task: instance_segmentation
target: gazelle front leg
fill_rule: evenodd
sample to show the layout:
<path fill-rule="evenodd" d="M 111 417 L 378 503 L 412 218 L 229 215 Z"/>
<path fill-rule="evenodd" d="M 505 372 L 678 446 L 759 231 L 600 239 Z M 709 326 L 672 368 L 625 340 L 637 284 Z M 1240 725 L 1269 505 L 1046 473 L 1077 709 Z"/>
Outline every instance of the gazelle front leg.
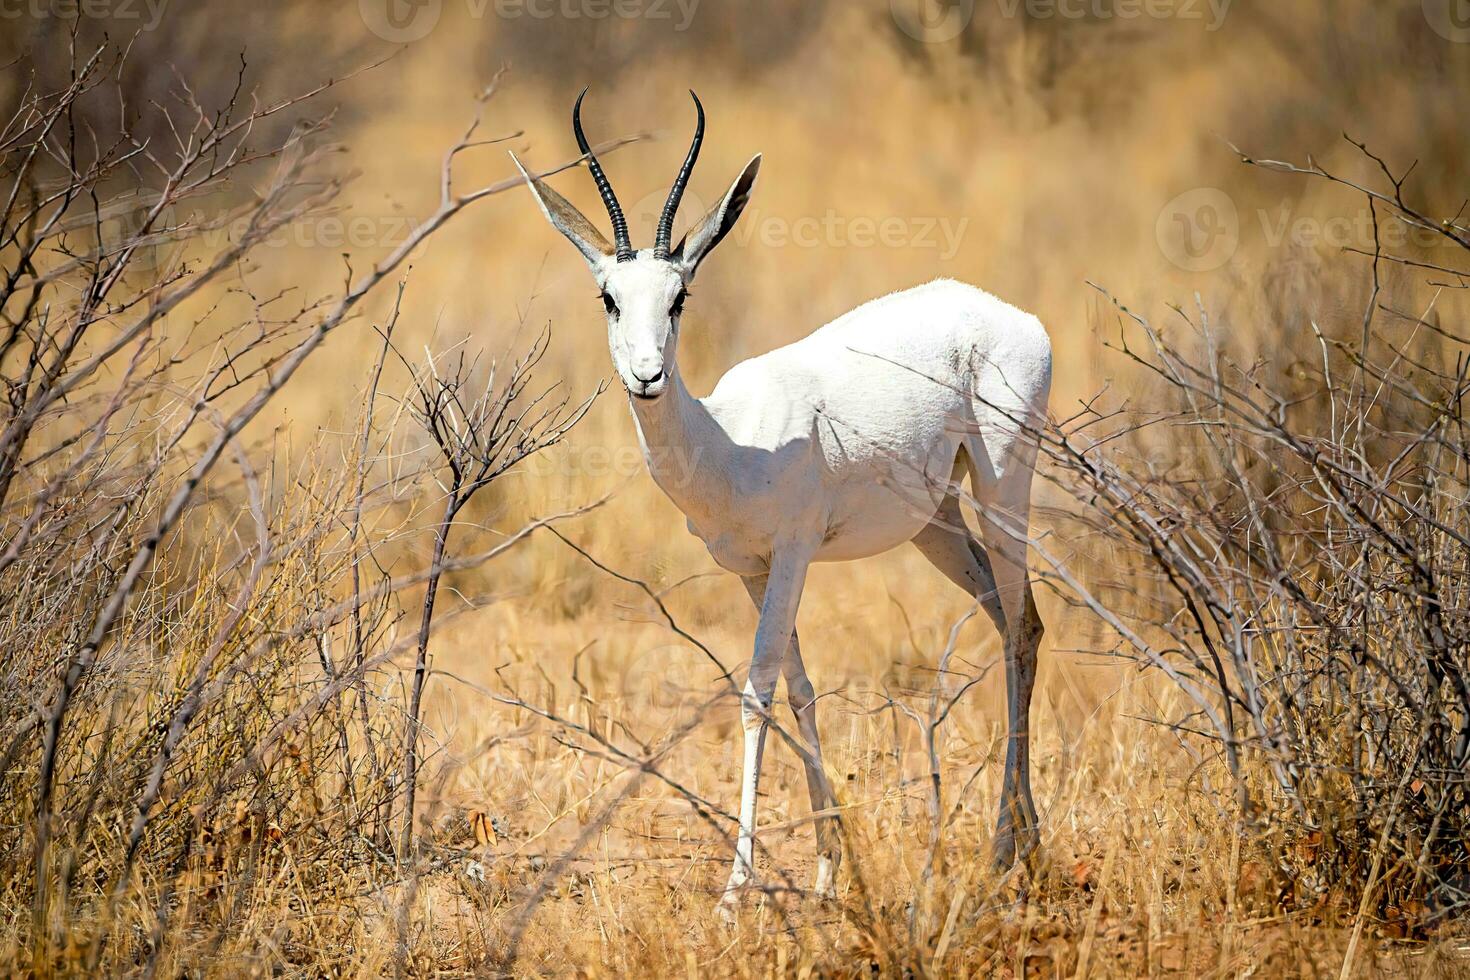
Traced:
<path fill-rule="evenodd" d="M 814 814 L 835 805 L 835 798 L 828 783 L 823 765 L 816 711 L 816 696 L 814 688 L 805 670 L 800 648 L 799 631 L 793 630 L 783 667 L 789 705 L 797 723 L 799 736 L 804 744 L 803 764 L 811 808 Z M 813 891 L 821 899 L 835 896 L 835 879 L 841 856 L 841 843 L 836 816 L 826 816 L 816 820 L 817 868 Z M 767 576 L 749 576 L 742 579 L 758 610 L 762 605 L 766 588 Z"/>
<path fill-rule="evenodd" d="M 741 707 L 744 746 L 738 840 L 731 874 L 719 904 L 722 917 L 731 921 L 740 891 L 753 874 L 757 798 L 760 769 L 775 688 L 794 630 L 796 616 L 811 552 L 805 547 L 788 546 L 773 553 L 760 608 L 760 619 Z"/>

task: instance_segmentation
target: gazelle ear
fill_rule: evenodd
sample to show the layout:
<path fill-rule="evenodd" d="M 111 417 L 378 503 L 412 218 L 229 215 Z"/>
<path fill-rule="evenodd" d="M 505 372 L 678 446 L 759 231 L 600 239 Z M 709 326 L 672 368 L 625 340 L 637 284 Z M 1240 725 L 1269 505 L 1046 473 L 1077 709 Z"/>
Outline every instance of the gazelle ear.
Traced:
<path fill-rule="evenodd" d="M 747 165 L 722 199 L 693 227 L 676 248 L 670 259 L 683 268 L 686 278 L 691 278 L 699 265 L 708 254 L 731 230 L 748 203 L 761 163 L 761 155 L 757 154 Z"/>
<path fill-rule="evenodd" d="M 542 181 L 530 175 L 512 152 L 511 157 L 524 177 L 542 212 L 550 223 L 577 248 L 595 273 L 605 259 L 615 254 L 614 248 L 586 217 L 566 199 Z"/>

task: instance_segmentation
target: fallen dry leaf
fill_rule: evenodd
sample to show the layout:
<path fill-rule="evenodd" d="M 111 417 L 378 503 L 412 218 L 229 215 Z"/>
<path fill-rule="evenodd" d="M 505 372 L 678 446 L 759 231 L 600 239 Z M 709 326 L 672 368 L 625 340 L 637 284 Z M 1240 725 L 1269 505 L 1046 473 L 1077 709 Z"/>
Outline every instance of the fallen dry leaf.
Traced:
<path fill-rule="evenodd" d="M 498 843 L 498 838 L 490 816 L 480 811 L 470 811 L 468 819 L 477 845 L 487 847 Z"/>

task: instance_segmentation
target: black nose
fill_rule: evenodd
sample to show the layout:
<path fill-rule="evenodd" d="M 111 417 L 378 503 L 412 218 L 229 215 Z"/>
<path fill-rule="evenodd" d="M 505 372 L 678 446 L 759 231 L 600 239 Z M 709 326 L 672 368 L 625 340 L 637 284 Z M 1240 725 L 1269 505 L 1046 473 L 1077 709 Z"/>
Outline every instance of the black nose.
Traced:
<path fill-rule="evenodd" d="M 660 381 L 664 377 L 664 373 L 661 368 L 652 378 L 643 378 L 634 372 L 635 378 L 644 385 L 651 385 Z"/>

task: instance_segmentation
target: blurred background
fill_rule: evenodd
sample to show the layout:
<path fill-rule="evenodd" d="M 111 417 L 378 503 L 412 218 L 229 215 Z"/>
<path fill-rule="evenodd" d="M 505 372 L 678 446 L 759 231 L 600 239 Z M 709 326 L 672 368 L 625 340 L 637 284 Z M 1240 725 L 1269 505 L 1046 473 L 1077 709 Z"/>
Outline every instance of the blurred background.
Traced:
<path fill-rule="evenodd" d="M 122 90 L 131 103 L 167 99 L 183 78 L 210 107 L 239 85 L 268 102 L 388 59 L 326 93 L 305 111 L 334 113 L 345 168 L 360 172 L 342 203 L 352 222 L 327 221 L 278 236 L 297 286 L 339 276 L 344 251 L 364 260 L 396 244 L 434 206 L 439 158 L 468 122 L 476 92 L 505 68 L 483 135 L 523 134 L 462 159 L 463 187 L 512 175 L 506 148 L 543 167 L 574 156 L 569 107 L 583 86 L 590 86 L 585 119 L 593 140 L 648 134 L 605 162 L 639 240 L 647 239 L 695 121 L 686 89 L 696 88 L 710 112 L 708 141 L 679 220 L 693 221 L 756 151 L 766 158 L 752 208 L 700 283 L 682 353 L 693 390 L 707 389 L 730 363 L 797 338 L 866 299 L 943 275 L 973 282 L 1040 316 L 1057 339 L 1057 410 L 1108 376 L 1093 347 L 1099 301 L 1090 280 L 1147 313 L 1200 292 L 1221 318 L 1274 317 L 1271 344 L 1300 332 L 1314 262 L 1345 247 L 1371 248 L 1371 222 L 1324 228 L 1344 202 L 1314 200 L 1323 187 L 1243 167 L 1231 144 L 1258 158 L 1313 159 L 1346 175 L 1375 176 L 1342 134 L 1364 142 L 1400 172 L 1419 158 L 1411 191 L 1436 201 L 1465 170 L 1464 95 L 1470 76 L 1470 27 L 1461 0 L 1317 0 L 1283 5 L 1237 0 L 366 0 L 343 2 L 187 3 L 165 0 L 7 0 L 0 51 L 15 67 L 57 73 L 66 33 L 133 39 Z M 417 328 L 502 342 L 509 324 L 552 322 L 569 382 L 580 389 L 610 372 L 598 348 L 603 328 L 581 264 L 518 194 L 486 202 L 419 257 L 407 297 Z M 559 175 L 554 185 L 603 225 L 606 221 L 586 172 Z M 314 421 L 335 408 L 332 386 L 297 392 L 300 419 Z M 94 124 L 102 138 L 116 125 L 117 105 L 97 103 Z M 1323 290 L 1311 302 L 1352 307 L 1360 298 Z M 332 341 L 342 367 L 355 359 L 350 337 Z M 11 69 L 4 76 L 12 98 L 29 73 Z M 609 397 L 598 416 L 621 411 Z"/>

